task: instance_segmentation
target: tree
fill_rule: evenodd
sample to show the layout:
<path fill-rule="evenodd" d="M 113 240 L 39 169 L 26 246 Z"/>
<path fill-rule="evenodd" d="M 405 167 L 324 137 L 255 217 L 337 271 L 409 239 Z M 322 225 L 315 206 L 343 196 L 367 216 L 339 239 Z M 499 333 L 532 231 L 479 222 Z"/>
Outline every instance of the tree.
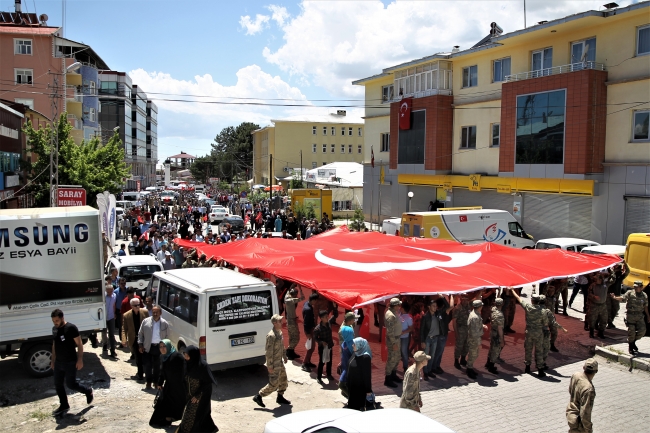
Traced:
<path fill-rule="evenodd" d="M 298 172 L 294 171 L 294 173 L 290 182 L 289 188 L 292 189 L 300 189 L 305 187 L 300 175 Z"/>
<path fill-rule="evenodd" d="M 237 127 L 229 126 L 225 128 L 215 137 L 212 147 L 211 155 L 213 159 L 214 168 L 213 172 L 218 177 L 228 179 L 230 183 L 237 174 L 252 172 L 253 154 L 253 140 L 251 135 L 254 130 L 259 129 L 259 125 L 248 122 L 243 122 Z"/>
<path fill-rule="evenodd" d="M 361 208 L 356 208 L 358 209 L 355 209 L 353 218 L 349 226 L 352 229 L 360 231 L 365 229 L 365 218 L 363 214 L 363 212 Z"/>
<path fill-rule="evenodd" d="M 213 173 L 214 167 L 214 158 L 210 155 L 206 155 L 208 156 L 199 157 L 194 160 L 193 164 L 189 168 L 191 173 L 193 177 L 198 183 L 203 184 L 207 184 L 210 176 L 211 178 Z"/>
<path fill-rule="evenodd" d="M 122 189 L 123 179 L 129 175 L 129 171 L 124 161 L 124 147 L 116 132 L 106 144 L 102 145 L 97 137 L 79 144 L 75 143 L 70 134 L 72 127 L 67 120 L 67 113 L 63 113 L 59 119 L 54 124 L 54 130 L 49 125 L 36 131 L 29 121 L 22 127 L 27 139 L 27 151 L 32 153 L 32 158 L 21 163 L 27 174 L 28 185 L 26 191 L 33 194 L 35 199 L 34 207 L 48 207 L 50 203 L 49 161 L 51 145 L 54 133 L 58 139 L 59 146 L 58 167 L 58 180 L 60 185 L 80 185 L 87 191 L 87 204 L 95 204 L 97 195 L 105 191 L 117 193 Z"/>

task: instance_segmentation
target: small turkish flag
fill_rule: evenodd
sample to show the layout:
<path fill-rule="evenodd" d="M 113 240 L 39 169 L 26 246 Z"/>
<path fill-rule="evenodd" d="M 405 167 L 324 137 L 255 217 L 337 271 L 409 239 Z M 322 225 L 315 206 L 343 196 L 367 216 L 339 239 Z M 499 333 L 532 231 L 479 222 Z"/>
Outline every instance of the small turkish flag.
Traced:
<path fill-rule="evenodd" d="M 460 222 L 467 222 L 468 220 L 467 221 L 467 216 L 465 215 L 461 215 L 459 216 Z"/>
<path fill-rule="evenodd" d="M 409 130 L 411 127 L 410 118 L 413 98 L 405 98 L 400 101 L 399 116 L 399 130 Z"/>
<path fill-rule="evenodd" d="M 372 145 L 371 147 L 371 165 L 373 169 L 374 167 L 374 151 Z"/>

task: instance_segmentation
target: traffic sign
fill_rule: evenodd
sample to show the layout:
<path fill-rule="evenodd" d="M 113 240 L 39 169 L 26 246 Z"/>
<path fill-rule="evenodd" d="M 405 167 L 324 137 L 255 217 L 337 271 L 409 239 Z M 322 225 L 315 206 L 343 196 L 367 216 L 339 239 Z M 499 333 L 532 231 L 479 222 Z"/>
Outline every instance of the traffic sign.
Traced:
<path fill-rule="evenodd" d="M 82 188 L 58 188 L 57 193 L 57 206 L 61 207 L 76 206 L 86 206 L 86 190 Z"/>

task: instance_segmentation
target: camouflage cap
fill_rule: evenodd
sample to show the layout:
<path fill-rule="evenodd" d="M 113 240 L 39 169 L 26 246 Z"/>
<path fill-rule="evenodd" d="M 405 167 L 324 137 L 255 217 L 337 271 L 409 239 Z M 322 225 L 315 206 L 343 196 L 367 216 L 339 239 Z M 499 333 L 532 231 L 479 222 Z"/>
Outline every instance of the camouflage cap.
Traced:
<path fill-rule="evenodd" d="M 598 371 L 598 363 L 596 359 L 594 358 L 590 358 L 585 361 L 583 368 L 585 372 L 589 373 Z"/>
<path fill-rule="evenodd" d="M 420 362 L 431 359 L 431 356 L 427 355 L 424 351 L 417 351 L 413 356 L 413 357 L 416 362 Z"/>
<path fill-rule="evenodd" d="M 472 303 L 473 308 L 478 308 L 483 306 L 484 305 L 482 301 L 480 300 L 474 300 Z"/>
<path fill-rule="evenodd" d="M 345 322 L 346 321 L 351 319 L 355 319 L 356 317 L 354 313 L 352 312 L 347 312 L 344 317 Z"/>
<path fill-rule="evenodd" d="M 635 280 L 637 281 L 634 281 L 634 286 L 642 286 L 643 284 L 643 282 L 639 280 Z"/>
<path fill-rule="evenodd" d="M 392 298 L 390 301 L 390 305 L 391 307 L 400 305 L 403 303 L 397 298 Z"/>
<path fill-rule="evenodd" d="M 274 323 L 282 321 L 283 317 L 283 316 L 278 314 L 274 314 L 271 318 L 271 322 Z"/>
<path fill-rule="evenodd" d="M 496 298 L 495 300 L 495 304 L 498 306 L 502 305 L 504 304 L 504 300 L 501 298 Z"/>
<path fill-rule="evenodd" d="M 533 300 L 539 301 L 540 297 L 538 294 L 533 294 L 531 297 L 532 301 Z"/>
<path fill-rule="evenodd" d="M 546 300 L 546 296 L 544 295 L 539 295 L 539 302 L 544 303 Z"/>

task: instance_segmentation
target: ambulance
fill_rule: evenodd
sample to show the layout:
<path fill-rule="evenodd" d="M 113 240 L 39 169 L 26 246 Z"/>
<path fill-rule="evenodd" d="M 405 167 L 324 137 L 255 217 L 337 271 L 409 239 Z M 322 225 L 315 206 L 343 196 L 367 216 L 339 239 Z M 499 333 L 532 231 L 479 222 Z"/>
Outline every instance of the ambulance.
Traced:
<path fill-rule="evenodd" d="M 532 248 L 535 244 L 532 236 L 528 235 L 514 217 L 507 211 L 491 209 L 483 209 L 479 207 L 472 207 L 468 208 L 452 208 L 440 209 L 434 212 L 408 212 L 403 214 L 400 234 L 404 237 L 420 237 L 453 240 L 466 244 L 473 244 L 485 242 L 495 243 L 516 248 Z"/>

